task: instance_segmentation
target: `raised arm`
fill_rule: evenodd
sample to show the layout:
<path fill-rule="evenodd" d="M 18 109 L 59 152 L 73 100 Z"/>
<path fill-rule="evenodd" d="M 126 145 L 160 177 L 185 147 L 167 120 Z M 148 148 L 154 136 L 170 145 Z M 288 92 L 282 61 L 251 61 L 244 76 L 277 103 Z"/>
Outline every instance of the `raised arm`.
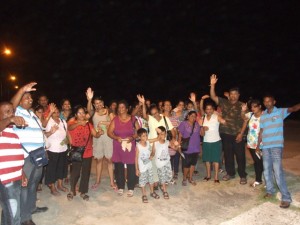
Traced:
<path fill-rule="evenodd" d="M 189 100 L 193 103 L 195 111 L 199 111 L 198 110 L 196 99 L 196 95 L 193 91 L 191 94 L 190 92 L 190 96 Z"/>
<path fill-rule="evenodd" d="M 92 105 L 92 101 L 94 94 L 93 90 L 89 87 L 86 92 L 87 102 L 87 110 L 90 116 L 94 115 L 93 114 Z"/>
<path fill-rule="evenodd" d="M 217 105 L 219 104 L 219 100 L 218 97 L 215 92 L 215 86 L 217 82 L 218 79 L 216 75 L 214 74 L 212 74 L 210 78 L 210 97 Z"/>
<path fill-rule="evenodd" d="M 49 115 L 48 113 L 47 117 L 43 116 L 41 118 L 41 122 L 43 127 L 46 127 L 52 115 L 56 109 L 56 105 L 54 103 L 50 103 L 49 106 L 49 110 L 50 108 Z"/>
<path fill-rule="evenodd" d="M 200 111 L 202 117 L 205 113 L 204 108 L 204 100 L 210 97 L 209 95 L 205 95 L 201 97 L 200 104 Z"/>
<path fill-rule="evenodd" d="M 25 85 L 21 88 L 18 91 L 13 97 L 11 100 L 12 105 L 13 103 L 13 107 L 15 110 L 17 106 L 18 106 L 23 95 L 27 92 L 35 91 L 36 89 L 32 87 L 34 86 L 38 83 L 34 82 L 30 82 L 32 83 L 29 83 Z"/>
<path fill-rule="evenodd" d="M 287 111 L 290 113 L 299 111 L 300 109 L 300 103 L 297 104 L 291 107 L 289 107 Z"/>
<path fill-rule="evenodd" d="M 145 99 L 143 95 L 138 94 L 137 97 L 137 98 L 139 101 L 140 102 L 141 102 L 143 106 L 142 108 L 143 114 L 143 118 L 148 121 L 149 119 L 149 115 L 147 115 L 146 108 Z"/>

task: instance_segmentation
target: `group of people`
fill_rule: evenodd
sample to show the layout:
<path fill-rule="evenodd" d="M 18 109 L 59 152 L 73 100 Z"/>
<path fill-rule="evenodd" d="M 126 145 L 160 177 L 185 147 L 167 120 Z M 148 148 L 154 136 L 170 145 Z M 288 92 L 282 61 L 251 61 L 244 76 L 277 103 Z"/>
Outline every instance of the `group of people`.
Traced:
<path fill-rule="evenodd" d="M 36 207 L 37 192 L 40 188 L 39 184 L 44 181 L 53 195 L 58 196 L 65 192 L 70 202 L 79 191 L 82 200 L 89 200 L 88 192 L 89 188 L 95 191 L 99 188 L 104 159 L 107 163 L 111 189 L 122 197 L 127 182 L 127 196 L 132 198 L 136 185 L 142 188 L 142 202 L 147 203 L 146 184 L 150 185 L 150 197 L 157 199 L 161 198 L 156 191 L 160 188 L 164 199 L 169 199 L 167 188 L 169 183 L 178 179 L 180 161 L 182 164 L 182 186 L 198 184 L 193 178 L 201 150 L 206 169 L 206 175 L 202 181 L 209 182 L 214 172 L 213 182 L 219 184 L 219 172 L 224 162 L 226 173 L 221 180 L 227 181 L 235 177 L 235 158 L 237 163 L 237 171 L 242 185 L 247 183 L 245 143 L 254 161 L 255 179 L 251 186 L 255 187 L 262 184 L 264 175 L 266 190 L 265 198 L 271 198 L 275 193 L 273 173 L 282 196 L 280 207 L 288 208 L 292 199 L 287 187 L 281 162 L 283 149 L 283 121 L 290 113 L 300 110 L 300 104 L 287 108 L 277 108 L 275 99 L 271 94 L 263 97 L 264 111 L 260 101 L 255 99 L 247 104 L 240 102 L 238 88 L 230 89 L 225 98 L 217 96 L 215 90 L 218 79 L 214 73 L 210 78 L 210 95 L 205 95 L 197 102 L 195 93 L 191 93 L 188 103 L 179 101 L 174 109 L 170 100 L 161 101 L 157 104 L 153 104 L 141 94 L 137 95 L 137 103 L 130 107 L 125 100 L 113 101 L 107 108 L 102 99 L 96 96 L 90 87 L 86 92 L 87 102 L 86 106 L 78 105 L 72 110 L 70 100 L 63 99 L 60 107 L 48 102 L 47 96 L 41 95 L 38 99 L 38 105 L 34 108 L 31 93 L 37 83 L 32 82 L 19 89 L 10 102 L 0 102 L 0 198 L 2 209 L 2 224 L 11 224 L 34 225 L 31 214 L 48 211 L 48 207 Z M 48 166 L 35 166 L 29 157 L 29 153 L 41 147 L 47 148 Z M 74 148 L 82 148 L 83 152 L 79 161 L 67 161 Z M 96 182 L 89 187 L 90 174 L 93 157 L 96 161 Z M 66 187 L 66 183 L 70 183 L 70 188 Z"/>

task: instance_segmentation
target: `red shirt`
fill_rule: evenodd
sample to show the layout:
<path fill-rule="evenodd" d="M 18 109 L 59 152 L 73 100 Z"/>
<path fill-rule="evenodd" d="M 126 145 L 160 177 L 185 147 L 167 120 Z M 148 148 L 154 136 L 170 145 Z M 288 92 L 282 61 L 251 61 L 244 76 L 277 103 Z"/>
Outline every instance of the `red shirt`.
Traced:
<path fill-rule="evenodd" d="M 14 132 L 12 126 L 10 126 L 6 128 L 1 132 L 0 133 L 0 179 L 3 184 L 6 184 L 13 181 L 21 180 L 22 174 L 22 168 L 24 164 L 24 153 L 18 137 Z"/>
<path fill-rule="evenodd" d="M 88 158 L 93 156 L 92 147 L 92 139 L 91 130 L 94 128 L 92 124 L 90 123 L 88 123 L 84 126 L 78 126 L 74 129 L 70 131 L 69 132 L 69 133 L 71 137 L 71 141 L 73 146 L 86 146 L 83 156 L 83 158 Z M 71 120 L 68 122 L 68 126 L 77 123 L 77 120 Z"/>

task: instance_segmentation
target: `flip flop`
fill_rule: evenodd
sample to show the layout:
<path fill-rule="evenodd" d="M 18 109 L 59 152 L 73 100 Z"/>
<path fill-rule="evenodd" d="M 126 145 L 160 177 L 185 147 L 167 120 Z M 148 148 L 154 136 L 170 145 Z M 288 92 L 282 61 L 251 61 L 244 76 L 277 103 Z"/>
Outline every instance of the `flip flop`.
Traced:
<path fill-rule="evenodd" d="M 169 195 L 168 192 L 163 192 L 163 195 L 164 199 L 169 199 Z"/>
<path fill-rule="evenodd" d="M 148 203 L 148 200 L 146 195 L 143 195 L 142 198 L 142 202 L 144 203 Z"/>
<path fill-rule="evenodd" d="M 98 188 L 100 184 L 101 183 L 96 183 L 92 185 L 91 188 L 93 191 L 96 191 Z"/>

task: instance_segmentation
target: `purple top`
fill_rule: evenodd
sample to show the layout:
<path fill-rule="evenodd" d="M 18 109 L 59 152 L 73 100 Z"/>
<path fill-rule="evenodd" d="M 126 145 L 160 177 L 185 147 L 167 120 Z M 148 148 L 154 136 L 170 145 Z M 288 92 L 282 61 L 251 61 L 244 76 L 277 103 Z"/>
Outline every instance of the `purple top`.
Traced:
<path fill-rule="evenodd" d="M 121 143 L 116 140 L 113 140 L 113 150 L 112 161 L 116 163 L 120 162 L 128 164 L 135 164 L 135 149 L 136 145 L 134 139 L 131 143 L 131 150 L 129 151 L 125 147 L 125 152 L 122 148 L 122 147 Z M 113 131 L 115 135 L 125 139 L 126 138 L 131 136 L 135 133 L 134 129 L 134 125 L 136 120 L 137 119 L 133 118 L 127 122 L 121 122 L 118 116 L 117 116 L 113 119 L 115 126 L 114 131 Z"/>
<path fill-rule="evenodd" d="M 200 126 L 197 121 L 196 123 L 195 121 L 195 126 L 193 132 L 193 133 L 190 138 L 188 149 L 185 153 L 188 154 L 195 153 L 199 153 L 200 151 Z M 181 134 L 183 138 L 185 138 L 189 137 L 192 131 L 193 126 L 188 123 L 188 121 L 185 121 L 181 122 L 178 128 L 178 129 Z"/>

